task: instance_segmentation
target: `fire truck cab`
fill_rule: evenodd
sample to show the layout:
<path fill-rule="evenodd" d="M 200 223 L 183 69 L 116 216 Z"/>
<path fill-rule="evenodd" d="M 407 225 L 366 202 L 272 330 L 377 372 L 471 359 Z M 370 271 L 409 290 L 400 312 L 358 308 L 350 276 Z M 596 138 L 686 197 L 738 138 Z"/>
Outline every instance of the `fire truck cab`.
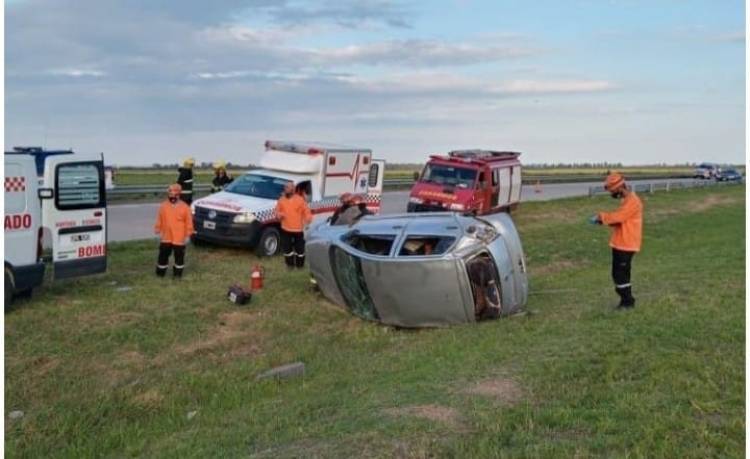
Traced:
<path fill-rule="evenodd" d="M 473 212 L 477 214 L 486 214 L 514 209 L 520 201 L 521 191 L 521 165 L 518 152 L 496 151 L 474 149 L 451 151 L 447 156 L 431 155 L 421 174 L 415 173 L 415 183 L 411 189 L 407 211 L 412 212 L 439 211 Z"/>

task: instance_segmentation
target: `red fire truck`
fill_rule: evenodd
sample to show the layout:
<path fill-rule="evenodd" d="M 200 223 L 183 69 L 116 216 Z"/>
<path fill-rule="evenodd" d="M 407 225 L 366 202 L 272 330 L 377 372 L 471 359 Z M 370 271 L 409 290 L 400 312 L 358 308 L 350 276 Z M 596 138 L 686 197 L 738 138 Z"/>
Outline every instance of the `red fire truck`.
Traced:
<path fill-rule="evenodd" d="M 432 155 L 421 173 L 415 173 L 416 182 L 411 190 L 407 211 L 412 212 L 446 211 L 469 212 L 475 211 L 479 215 L 514 209 L 520 201 L 521 191 L 521 165 L 518 152 L 475 150 L 450 151 L 447 156 Z"/>

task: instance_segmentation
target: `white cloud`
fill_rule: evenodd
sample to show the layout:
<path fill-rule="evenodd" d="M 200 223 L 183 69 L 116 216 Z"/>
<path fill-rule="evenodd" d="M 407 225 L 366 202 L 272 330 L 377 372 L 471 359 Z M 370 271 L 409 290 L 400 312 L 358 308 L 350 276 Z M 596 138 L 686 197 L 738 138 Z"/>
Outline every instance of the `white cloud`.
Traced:
<path fill-rule="evenodd" d="M 745 31 L 733 31 L 735 32 L 730 32 L 717 35 L 714 39 L 716 41 L 725 42 L 740 43 L 744 43 L 746 39 Z"/>
<path fill-rule="evenodd" d="M 76 77 L 74 78 L 85 77 L 93 77 L 98 78 L 106 75 L 106 72 L 98 70 L 91 69 L 77 68 L 65 68 L 63 69 L 53 69 L 48 72 L 53 75 L 59 76 Z"/>
<path fill-rule="evenodd" d="M 405 65 L 416 67 L 445 66 L 457 66 L 495 61 L 512 58 L 528 56 L 537 53 L 535 49 L 517 46 L 489 45 L 482 45 L 471 43 L 452 43 L 433 40 L 399 40 L 360 45 L 352 45 L 338 48 L 320 49 L 310 49 L 306 50 L 312 60 L 320 63 L 335 64 L 353 64 L 386 65 L 390 64 Z"/>
<path fill-rule="evenodd" d="M 507 82 L 501 84 L 494 89 L 494 92 L 509 94 L 577 93 L 584 93 L 608 91 L 619 87 L 611 82 L 603 80 L 550 80 L 546 81 L 540 80 L 515 80 Z"/>

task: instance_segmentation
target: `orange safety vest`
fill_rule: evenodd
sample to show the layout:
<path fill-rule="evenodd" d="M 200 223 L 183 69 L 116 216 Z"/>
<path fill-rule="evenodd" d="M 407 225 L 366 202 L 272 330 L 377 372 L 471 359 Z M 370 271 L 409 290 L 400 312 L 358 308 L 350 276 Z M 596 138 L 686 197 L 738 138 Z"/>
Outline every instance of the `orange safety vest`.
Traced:
<path fill-rule="evenodd" d="M 615 212 L 603 212 L 598 215 L 603 224 L 609 225 L 613 229 L 609 244 L 611 247 L 620 250 L 637 252 L 641 249 L 642 237 L 643 205 L 640 199 L 632 190 L 623 199 L 621 206 Z"/>
<path fill-rule="evenodd" d="M 183 201 L 179 200 L 174 204 L 167 200 L 160 205 L 154 229 L 161 237 L 161 242 L 177 245 L 184 245 L 188 237 L 194 233 L 192 216 L 189 206 Z"/>
<path fill-rule="evenodd" d="M 304 229 L 304 225 L 312 221 L 312 214 L 305 200 L 297 194 L 289 198 L 282 196 L 278 201 L 276 207 L 276 213 L 280 220 L 282 229 L 289 232 L 302 232 Z"/>

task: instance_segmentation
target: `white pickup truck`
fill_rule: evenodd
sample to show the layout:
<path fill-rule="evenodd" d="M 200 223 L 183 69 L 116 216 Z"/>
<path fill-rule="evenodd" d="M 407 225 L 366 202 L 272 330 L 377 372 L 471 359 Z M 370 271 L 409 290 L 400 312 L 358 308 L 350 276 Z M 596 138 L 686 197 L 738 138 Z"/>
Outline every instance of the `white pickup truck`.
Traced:
<path fill-rule="evenodd" d="M 272 256 L 279 250 L 279 222 L 275 212 L 276 203 L 286 183 L 291 182 L 304 192 L 316 221 L 323 220 L 332 214 L 339 204 L 339 195 L 349 192 L 363 195 L 369 209 L 374 213 L 379 213 L 382 192 L 385 161 L 372 159 L 372 151 L 368 149 L 347 147 L 318 143 L 313 144 L 275 141 L 267 141 L 260 162 L 260 168 L 238 177 L 221 192 L 196 200 L 192 205 L 196 233 L 193 238 L 194 243 L 207 242 L 254 247 L 260 256 Z"/>

